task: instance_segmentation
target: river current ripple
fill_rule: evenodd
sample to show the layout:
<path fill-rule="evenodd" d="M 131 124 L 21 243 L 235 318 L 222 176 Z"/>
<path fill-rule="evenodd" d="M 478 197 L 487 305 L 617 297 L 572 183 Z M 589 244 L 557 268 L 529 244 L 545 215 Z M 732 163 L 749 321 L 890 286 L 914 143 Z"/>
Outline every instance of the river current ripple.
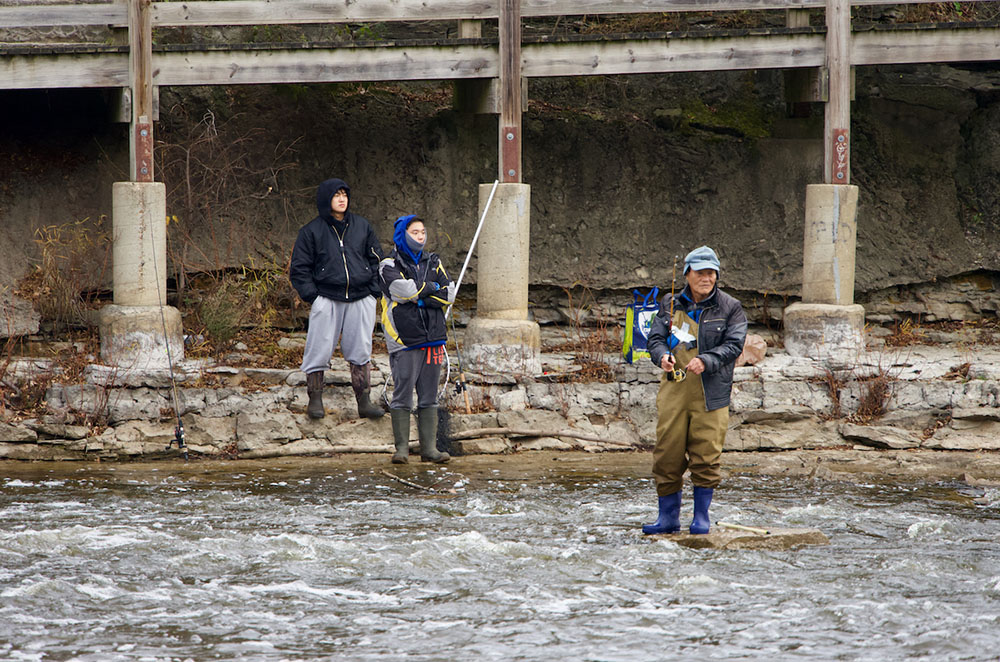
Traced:
<path fill-rule="evenodd" d="M 833 544 L 782 552 L 693 550 L 643 538 L 637 528 L 655 516 L 655 497 L 644 476 L 552 474 L 523 479 L 499 476 L 469 482 L 460 467 L 409 467 L 409 480 L 455 491 L 445 496 L 410 489 L 372 468 L 345 469 L 328 459 L 311 470 L 291 472 L 260 466 L 216 473 L 208 480 L 171 475 L 168 469 L 123 473 L 79 467 L 0 478 L 0 660 L 581 660 L 623 661 L 684 659 L 769 660 L 996 660 L 1000 644 L 1000 493 L 990 488 L 977 504 L 941 484 L 853 484 L 760 477 L 733 477 L 717 493 L 712 518 L 758 526 L 819 527 Z M 689 487 L 682 516 L 690 519 Z"/>

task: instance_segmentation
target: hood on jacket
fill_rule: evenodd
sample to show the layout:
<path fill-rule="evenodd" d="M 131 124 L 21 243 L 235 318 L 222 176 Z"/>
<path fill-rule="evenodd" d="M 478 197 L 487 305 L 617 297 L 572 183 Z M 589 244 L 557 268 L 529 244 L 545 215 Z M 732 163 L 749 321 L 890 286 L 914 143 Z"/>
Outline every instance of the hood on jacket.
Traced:
<path fill-rule="evenodd" d="M 333 196 L 338 190 L 343 189 L 347 192 L 348 198 L 348 211 L 350 206 L 350 188 L 347 183 L 340 179 L 334 178 L 323 181 L 319 186 L 317 191 L 316 202 L 319 216 L 329 221 L 332 217 L 332 210 L 331 206 Z"/>
<path fill-rule="evenodd" d="M 415 252 L 411 247 L 412 238 L 408 242 L 408 236 L 406 232 L 407 227 L 415 220 L 419 220 L 415 214 L 400 216 L 395 222 L 393 240 L 398 252 L 399 252 L 411 258 L 415 265 L 419 264 L 422 253 L 422 248 Z"/>

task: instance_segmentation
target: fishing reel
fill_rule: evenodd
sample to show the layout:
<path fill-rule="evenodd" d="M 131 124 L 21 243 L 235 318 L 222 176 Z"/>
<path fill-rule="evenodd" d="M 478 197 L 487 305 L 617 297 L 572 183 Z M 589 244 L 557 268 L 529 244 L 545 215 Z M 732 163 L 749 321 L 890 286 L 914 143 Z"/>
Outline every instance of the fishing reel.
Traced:
<path fill-rule="evenodd" d="M 173 444 L 176 442 L 178 450 L 182 452 L 185 460 L 188 460 L 188 450 L 184 440 L 184 425 L 178 417 L 176 428 L 175 426 L 175 433 L 174 438 L 169 441 L 166 450 L 170 450 Z"/>
<path fill-rule="evenodd" d="M 673 369 L 666 371 L 666 377 L 667 381 L 679 382 L 684 380 L 686 376 L 686 371 L 679 367 L 676 363 L 676 359 L 671 352 L 669 356 L 674 357 L 675 361 Z"/>

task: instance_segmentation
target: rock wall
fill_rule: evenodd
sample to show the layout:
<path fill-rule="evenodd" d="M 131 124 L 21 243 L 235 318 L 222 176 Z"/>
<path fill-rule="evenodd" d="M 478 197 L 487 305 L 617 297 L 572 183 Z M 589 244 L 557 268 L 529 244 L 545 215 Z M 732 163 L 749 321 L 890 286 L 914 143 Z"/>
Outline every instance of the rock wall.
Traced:
<path fill-rule="evenodd" d="M 855 364 L 839 368 L 772 350 L 760 364 L 736 368 L 729 430 L 724 448 L 729 451 L 809 450 L 850 447 L 868 449 L 1000 450 L 1000 353 L 994 346 L 952 347 L 917 346 L 899 350 L 875 349 L 860 356 Z M 445 403 L 452 413 L 449 425 L 457 452 L 466 454 L 579 449 L 603 451 L 649 448 L 655 443 L 656 395 L 661 372 L 648 362 L 616 366 L 616 382 L 566 381 L 574 361 L 571 355 L 549 354 L 542 356 L 546 373 L 520 382 L 491 383 L 470 374 L 470 403 L 483 413 L 465 414 L 465 397 L 447 388 Z M 333 453 L 392 453 L 390 419 L 358 419 L 348 370 L 327 371 L 326 418 L 314 421 L 306 416 L 305 376 L 297 370 L 235 368 L 188 361 L 177 368 L 177 410 L 183 421 L 190 454 L 220 458 L 252 458 Z M 177 446 L 170 447 L 176 419 L 169 372 L 122 371 L 91 365 L 79 383 L 52 383 L 46 392 L 46 409 L 33 419 L 0 424 L 0 459 L 43 460 L 123 459 L 177 457 Z M 21 385 L 52 373 L 52 366 L 41 360 L 18 360 L 11 367 L 10 376 Z M 389 367 L 386 355 L 374 356 L 373 393 L 379 394 Z M 885 413 L 868 419 L 860 415 L 872 408 L 873 384 L 884 384 L 876 403 Z M 411 425 L 411 439 L 415 446 L 416 425 Z"/>
<path fill-rule="evenodd" d="M 804 118 L 787 118 L 780 71 L 531 80 L 524 130 L 524 180 L 532 186 L 532 286 L 567 287 L 575 283 L 616 293 L 638 286 L 668 286 L 674 259 L 702 243 L 714 246 L 723 259 L 722 286 L 747 294 L 795 299 L 800 287 L 805 186 L 821 181 L 822 106 Z M 251 262 L 284 264 L 298 227 L 314 215 L 314 186 L 325 177 L 342 176 L 353 185 L 352 208 L 372 220 L 384 242 L 388 242 L 394 217 L 417 212 L 429 220 L 433 246 L 452 270 L 460 267 L 477 223 L 476 186 L 496 178 L 496 118 L 458 114 L 450 109 L 450 83 L 407 86 L 340 85 L 163 89 L 156 137 L 167 174 L 171 271 L 225 268 Z M 1000 174 L 1000 70 L 989 65 L 858 68 L 853 117 L 853 181 L 860 189 L 856 295 L 878 315 L 891 317 L 898 288 L 932 290 L 957 278 L 977 278 L 975 289 L 951 288 L 945 298 L 954 308 L 923 306 L 917 296 L 904 312 L 952 319 L 997 314 L 995 272 L 1000 271 L 1000 206 L 995 182 Z M 108 104 L 96 92 L 0 92 L 0 303 L 18 331 L 37 324 L 11 306 L 13 285 L 41 260 L 38 230 L 50 226 L 109 218 L 111 185 L 127 173 L 126 127 L 107 123 Z M 177 175 L 177 148 L 205 147 L 203 178 Z M 109 286 L 109 270 L 79 276 L 93 288 Z M 101 245 L 87 246 L 93 265 L 106 258 Z M 475 283 L 475 259 L 466 282 Z"/>

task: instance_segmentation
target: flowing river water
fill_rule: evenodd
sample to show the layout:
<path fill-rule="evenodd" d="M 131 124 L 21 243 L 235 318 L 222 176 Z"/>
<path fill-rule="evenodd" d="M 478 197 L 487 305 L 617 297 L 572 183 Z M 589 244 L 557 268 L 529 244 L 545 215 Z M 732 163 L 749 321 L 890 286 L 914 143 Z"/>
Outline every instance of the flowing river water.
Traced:
<path fill-rule="evenodd" d="M 712 518 L 754 526 L 819 528 L 832 544 L 787 551 L 696 550 L 642 537 L 638 527 L 656 516 L 646 454 L 537 454 L 457 459 L 447 467 L 414 464 L 392 467 L 384 456 L 261 461 L 124 464 L 0 464 L 0 660 L 624 660 L 722 659 L 731 660 L 996 660 L 1000 649 L 1000 493 L 987 487 L 975 502 L 940 482 L 864 484 L 734 474 L 716 494 Z M 384 474 L 383 470 L 440 492 L 420 491 Z M 681 516 L 690 520 L 689 486 Z"/>

